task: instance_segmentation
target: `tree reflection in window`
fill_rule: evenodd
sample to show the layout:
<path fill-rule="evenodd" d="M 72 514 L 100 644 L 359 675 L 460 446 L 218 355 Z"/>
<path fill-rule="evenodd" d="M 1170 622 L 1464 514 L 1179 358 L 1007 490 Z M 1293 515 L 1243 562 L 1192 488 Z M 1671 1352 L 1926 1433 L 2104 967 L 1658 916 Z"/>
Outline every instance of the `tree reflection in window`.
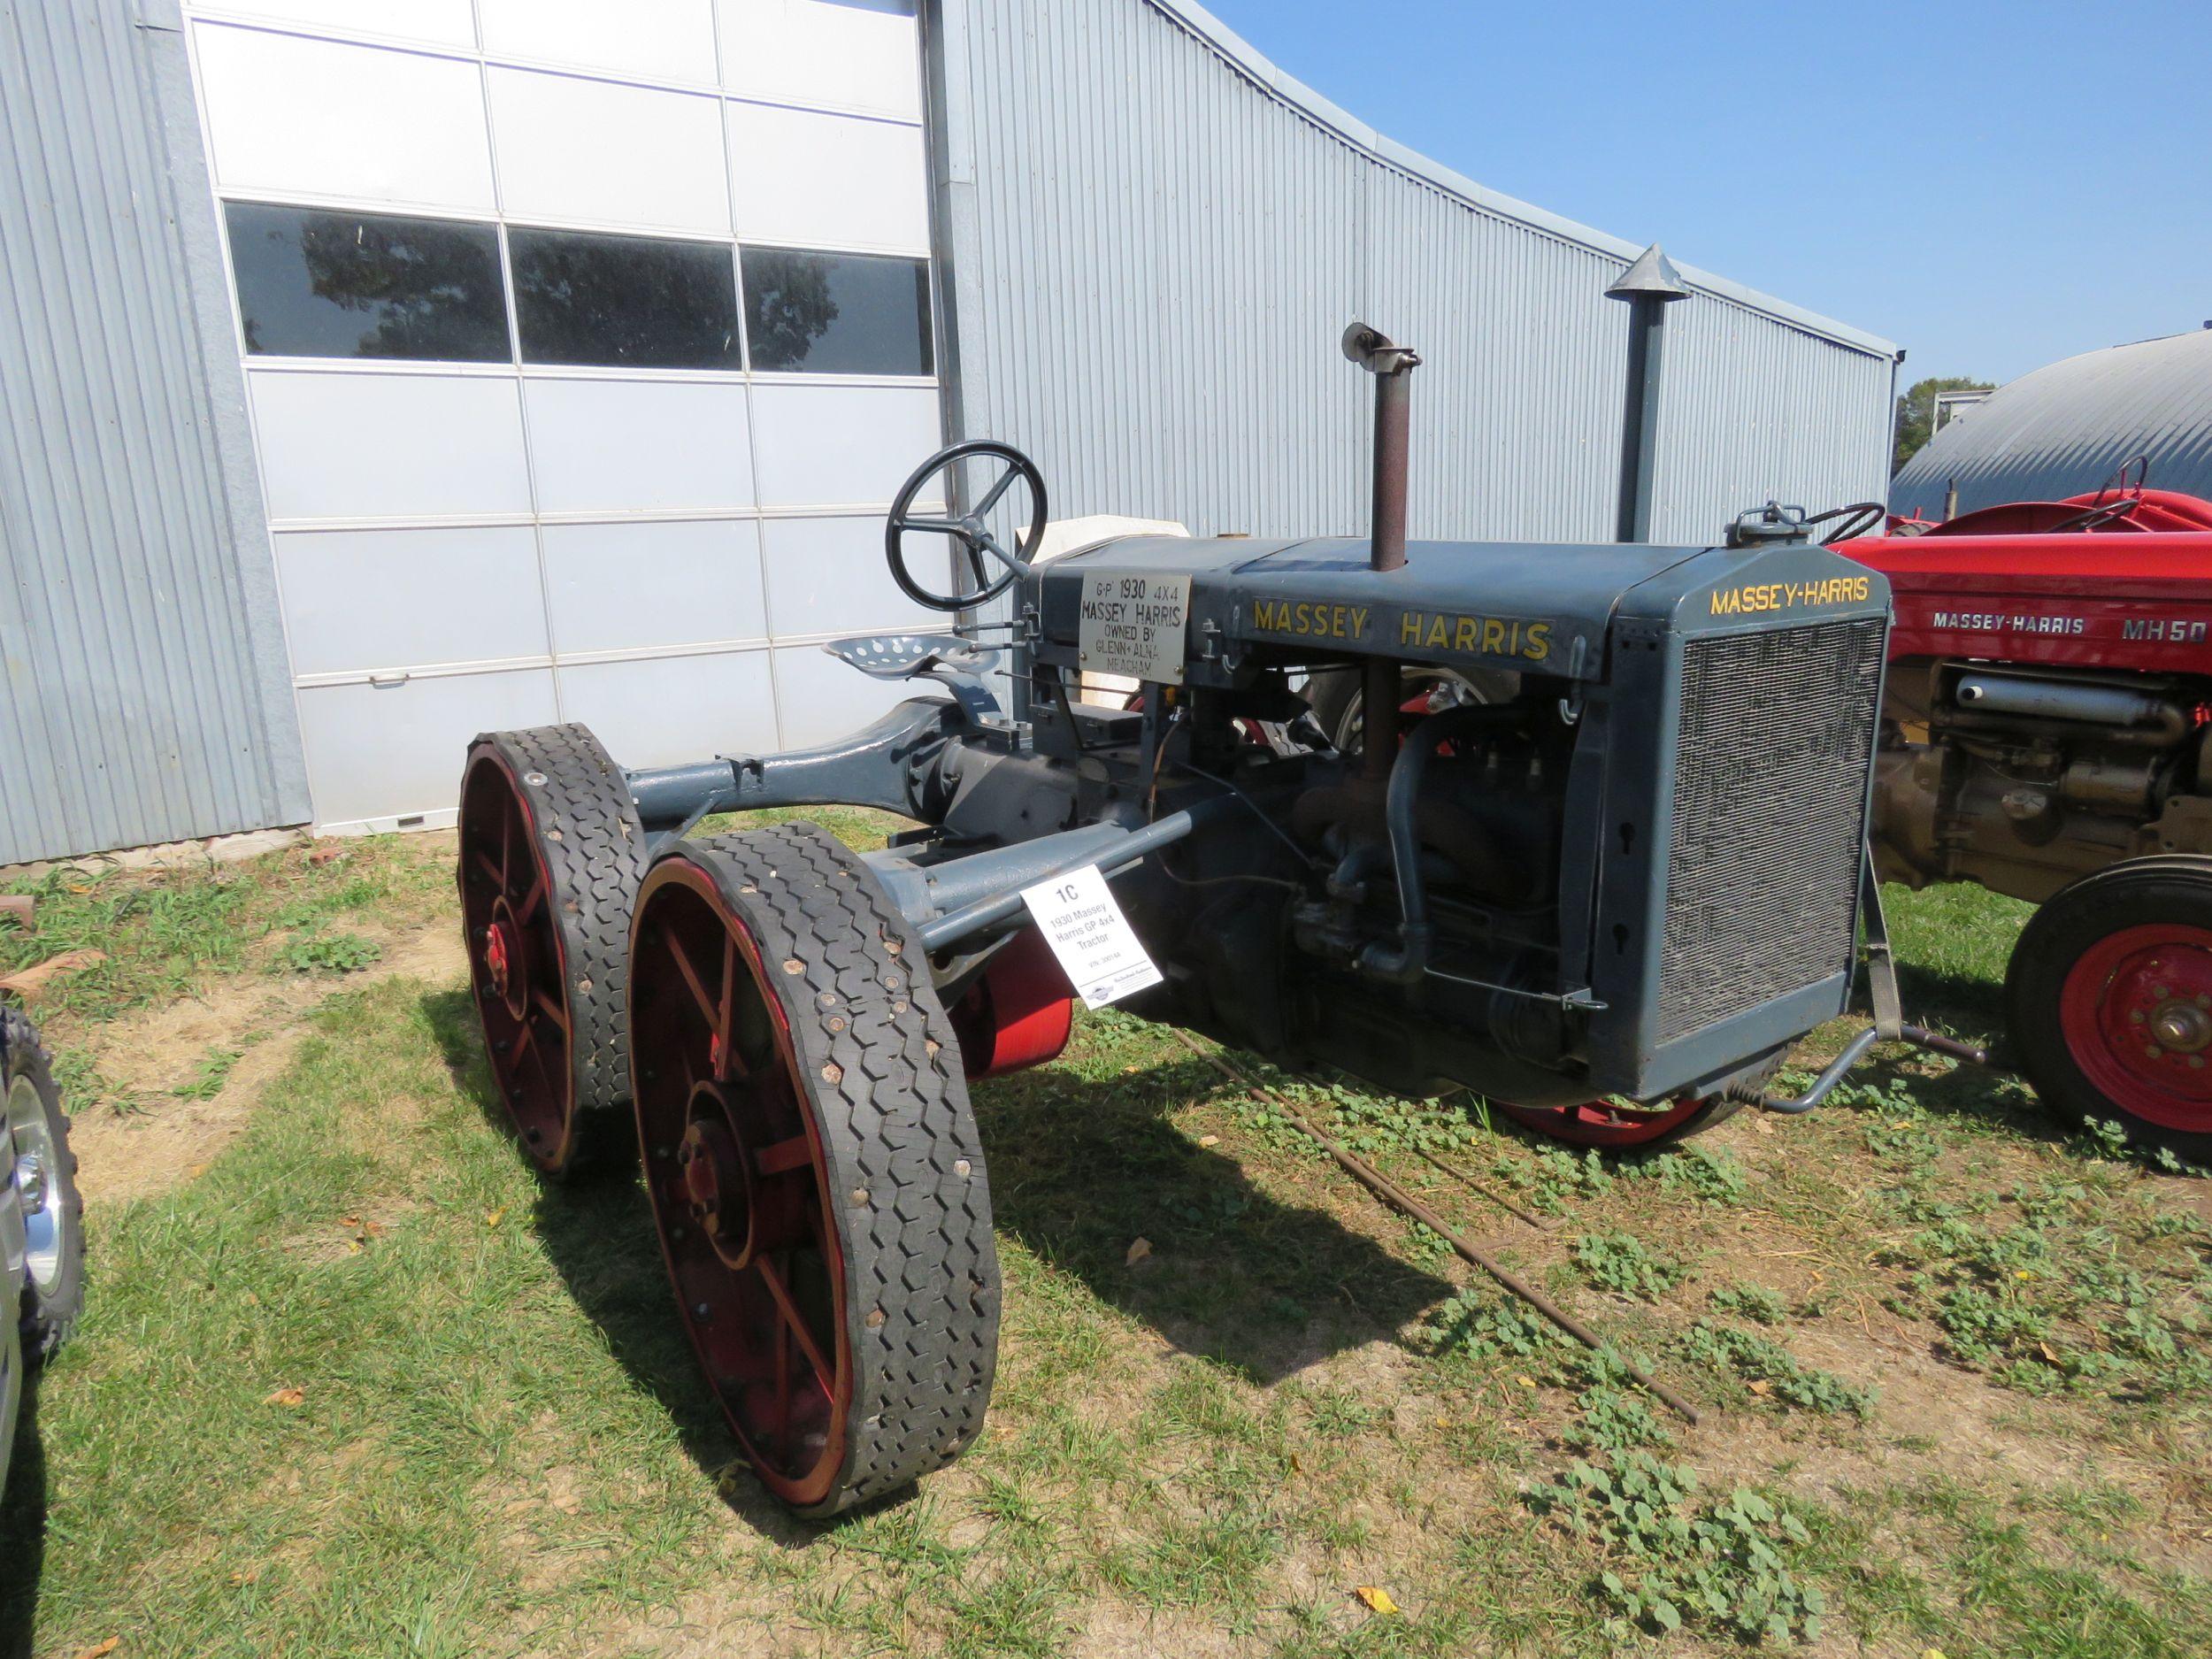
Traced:
<path fill-rule="evenodd" d="M 523 359 L 526 362 L 582 365 L 714 369 L 741 367 L 735 276 L 730 245 L 572 232 L 515 228 L 509 232 Z"/>
<path fill-rule="evenodd" d="M 741 255 L 751 365 L 756 371 L 920 375 L 934 369 L 926 261 L 893 257 L 749 248 Z"/>
<path fill-rule="evenodd" d="M 471 361 L 509 361 L 511 349 L 495 229 L 487 225 L 230 203 L 225 208 L 247 350 L 265 355 Z"/>

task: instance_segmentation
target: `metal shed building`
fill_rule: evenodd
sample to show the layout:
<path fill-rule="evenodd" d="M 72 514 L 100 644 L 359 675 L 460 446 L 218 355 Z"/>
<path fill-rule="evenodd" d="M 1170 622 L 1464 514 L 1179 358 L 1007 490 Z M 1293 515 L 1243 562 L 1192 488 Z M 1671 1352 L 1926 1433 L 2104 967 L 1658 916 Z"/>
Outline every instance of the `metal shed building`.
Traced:
<path fill-rule="evenodd" d="M 1947 425 L 1899 472 L 1888 492 L 1893 511 L 1938 516 L 1955 481 L 1961 512 L 2016 501 L 2058 500 L 2096 488 L 2133 457 L 2145 457 L 2152 486 L 2212 498 L 2212 328 L 2089 352 L 2045 366 L 2010 382 Z"/>
<path fill-rule="evenodd" d="M 461 745 L 482 727 L 585 719 L 630 764 L 810 741 L 861 718 L 881 688 L 835 670 L 818 643 L 910 619 L 880 566 L 879 516 L 902 473 L 948 437 L 998 435 L 1038 457 L 1062 517 L 1102 511 L 1180 519 L 1197 531 L 1347 533 L 1364 522 L 1366 403 L 1333 345 L 1354 315 L 1421 346 L 1413 525 L 1417 534 L 1601 539 L 1609 534 L 1624 371 L 1625 314 L 1601 294 L 1634 247 L 1496 195 L 1403 150 L 1279 73 L 1201 10 L 1168 0 L 0 0 L 0 86 L 11 153 L 0 180 L 0 553 L 8 563 L 0 862 L 295 822 L 347 831 L 449 821 Z M 1704 541 L 1732 511 L 1774 495 L 1820 504 L 1879 493 L 1895 357 L 1888 342 L 1684 266 L 1694 297 L 1672 309 L 1656 522 L 1663 539 Z"/>

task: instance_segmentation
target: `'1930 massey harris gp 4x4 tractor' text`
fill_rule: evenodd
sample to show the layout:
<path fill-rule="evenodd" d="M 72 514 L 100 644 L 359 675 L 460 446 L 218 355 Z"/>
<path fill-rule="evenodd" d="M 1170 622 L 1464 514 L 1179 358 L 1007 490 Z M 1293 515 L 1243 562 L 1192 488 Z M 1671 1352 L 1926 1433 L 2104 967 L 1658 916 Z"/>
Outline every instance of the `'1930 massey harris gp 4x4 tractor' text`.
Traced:
<path fill-rule="evenodd" d="M 1799 537 L 1728 548 L 1406 543 L 1409 351 L 1356 326 L 1345 350 L 1378 378 L 1374 526 L 1368 540 L 1121 539 L 1033 565 L 1046 521 L 1044 482 L 1017 450 L 972 441 L 933 457 L 901 491 L 887 526 L 892 572 L 911 597 L 953 613 L 1011 592 L 1012 708 L 1002 708 L 979 631 L 849 640 L 828 648 L 859 672 L 930 686 L 864 730 L 819 749 L 625 772 L 580 726 L 487 734 L 472 746 L 462 785 L 459 877 L 474 987 L 497 1087 L 531 1158 L 555 1173 L 634 1130 L 680 1315 L 733 1431 L 769 1489 L 803 1514 L 833 1514 L 950 1461 L 979 1431 L 993 1378 L 1000 1296 L 987 1175 L 965 1080 L 1051 1058 L 1067 1038 L 1073 989 L 1294 1065 L 1328 1065 L 1417 1094 L 1458 1083 L 1541 1125 L 1647 1143 L 1688 1132 L 1752 1101 L 1793 1041 L 1844 1009 L 1854 978 L 1889 595 L 1880 576 Z M 1406 667 L 1512 677 L 1509 697 L 1425 714 L 1352 754 L 1333 742 L 1294 687 L 1326 671 L 1354 673 L 1389 708 Z M 863 856 L 806 823 L 695 838 L 705 814 L 832 803 L 885 808 L 920 826 Z M 1085 703 L 1086 669 L 1141 680 L 1134 708 Z M 948 549 L 956 591 L 927 586 L 908 559 L 911 537 Z M 1868 1033 L 1798 1102 L 1809 1105 L 1871 1043 Z M 981 462 L 1003 474 L 972 490 L 958 469 Z"/>

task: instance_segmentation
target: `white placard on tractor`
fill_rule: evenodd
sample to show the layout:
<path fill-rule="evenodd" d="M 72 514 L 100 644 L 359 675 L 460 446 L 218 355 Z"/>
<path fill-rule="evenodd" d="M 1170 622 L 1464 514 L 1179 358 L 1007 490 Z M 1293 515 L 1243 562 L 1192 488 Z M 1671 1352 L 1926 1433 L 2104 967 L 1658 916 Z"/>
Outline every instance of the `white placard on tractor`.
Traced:
<path fill-rule="evenodd" d="M 1088 1009 L 1095 1010 L 1159 982 L 1164 978 L 1133 933 L 1098 867 L 1094 864 L 1025 889 L 1021 895 L 1063 969 Z"/>
<path fill-rule="evenodd" d="M 1079 669 L 1086 674 L 1123 675 L 1140 680 L 1181 686 L 1184 680 L 1185 643 L 1192 582 L 1190 574 L 1171 575 L 1123 572 L 1086 574 L 1081 592 L 1078 641 Z"/>

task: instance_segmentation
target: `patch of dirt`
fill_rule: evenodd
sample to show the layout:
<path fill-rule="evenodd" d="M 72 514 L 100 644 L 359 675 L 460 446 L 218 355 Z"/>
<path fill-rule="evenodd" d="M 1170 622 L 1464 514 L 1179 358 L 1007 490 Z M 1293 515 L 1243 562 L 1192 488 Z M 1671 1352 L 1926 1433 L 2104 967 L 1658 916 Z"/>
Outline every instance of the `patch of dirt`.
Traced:
<path fill-rule="evenodd" d="M 1083 1606 L 1082 1619 L 1065 1651 L 1079 1659 L 1151 1659 L 1152 1655 L 1171 1655 L 1197 1659 L 1203 1655 L 1240 1655 L 1252 1654 L 1256 1645 L 1251 1638 L 1225 1626 L 1218 1619 L 1148 1609 L 1102 1597 Z"/>
<path fill-rule="evenodd" d="M 403 977 L 444 984 L 459 979 L 467 968 L 456 928 L 444 921 L 396 934 L 371 933 L 385 953 L 370 972 L 348 977 L 242 974 L 219 982 L 198 996 L 125 1016 L 99 1029 L 87 1046 L 89 1058 L 122 1096 L 152 1102 L 146 1110 L 122 1114 L 101 1109 L 97 1102 L 73 1102 L 73 1143 L 79 1160 L 78 1185 L 88 1204 L 100 1205 L 159 1194 L 198 1175 L 238 1132 L 269 1086 L 286 1071 L 307 1033 L 307 1018 L 326 997 L 376 980 Z M 180 1098 L 174 1091 L 191 1087 L 211 1056 L 241 1051 L 217 1092 L 206 1099 Z"/>

